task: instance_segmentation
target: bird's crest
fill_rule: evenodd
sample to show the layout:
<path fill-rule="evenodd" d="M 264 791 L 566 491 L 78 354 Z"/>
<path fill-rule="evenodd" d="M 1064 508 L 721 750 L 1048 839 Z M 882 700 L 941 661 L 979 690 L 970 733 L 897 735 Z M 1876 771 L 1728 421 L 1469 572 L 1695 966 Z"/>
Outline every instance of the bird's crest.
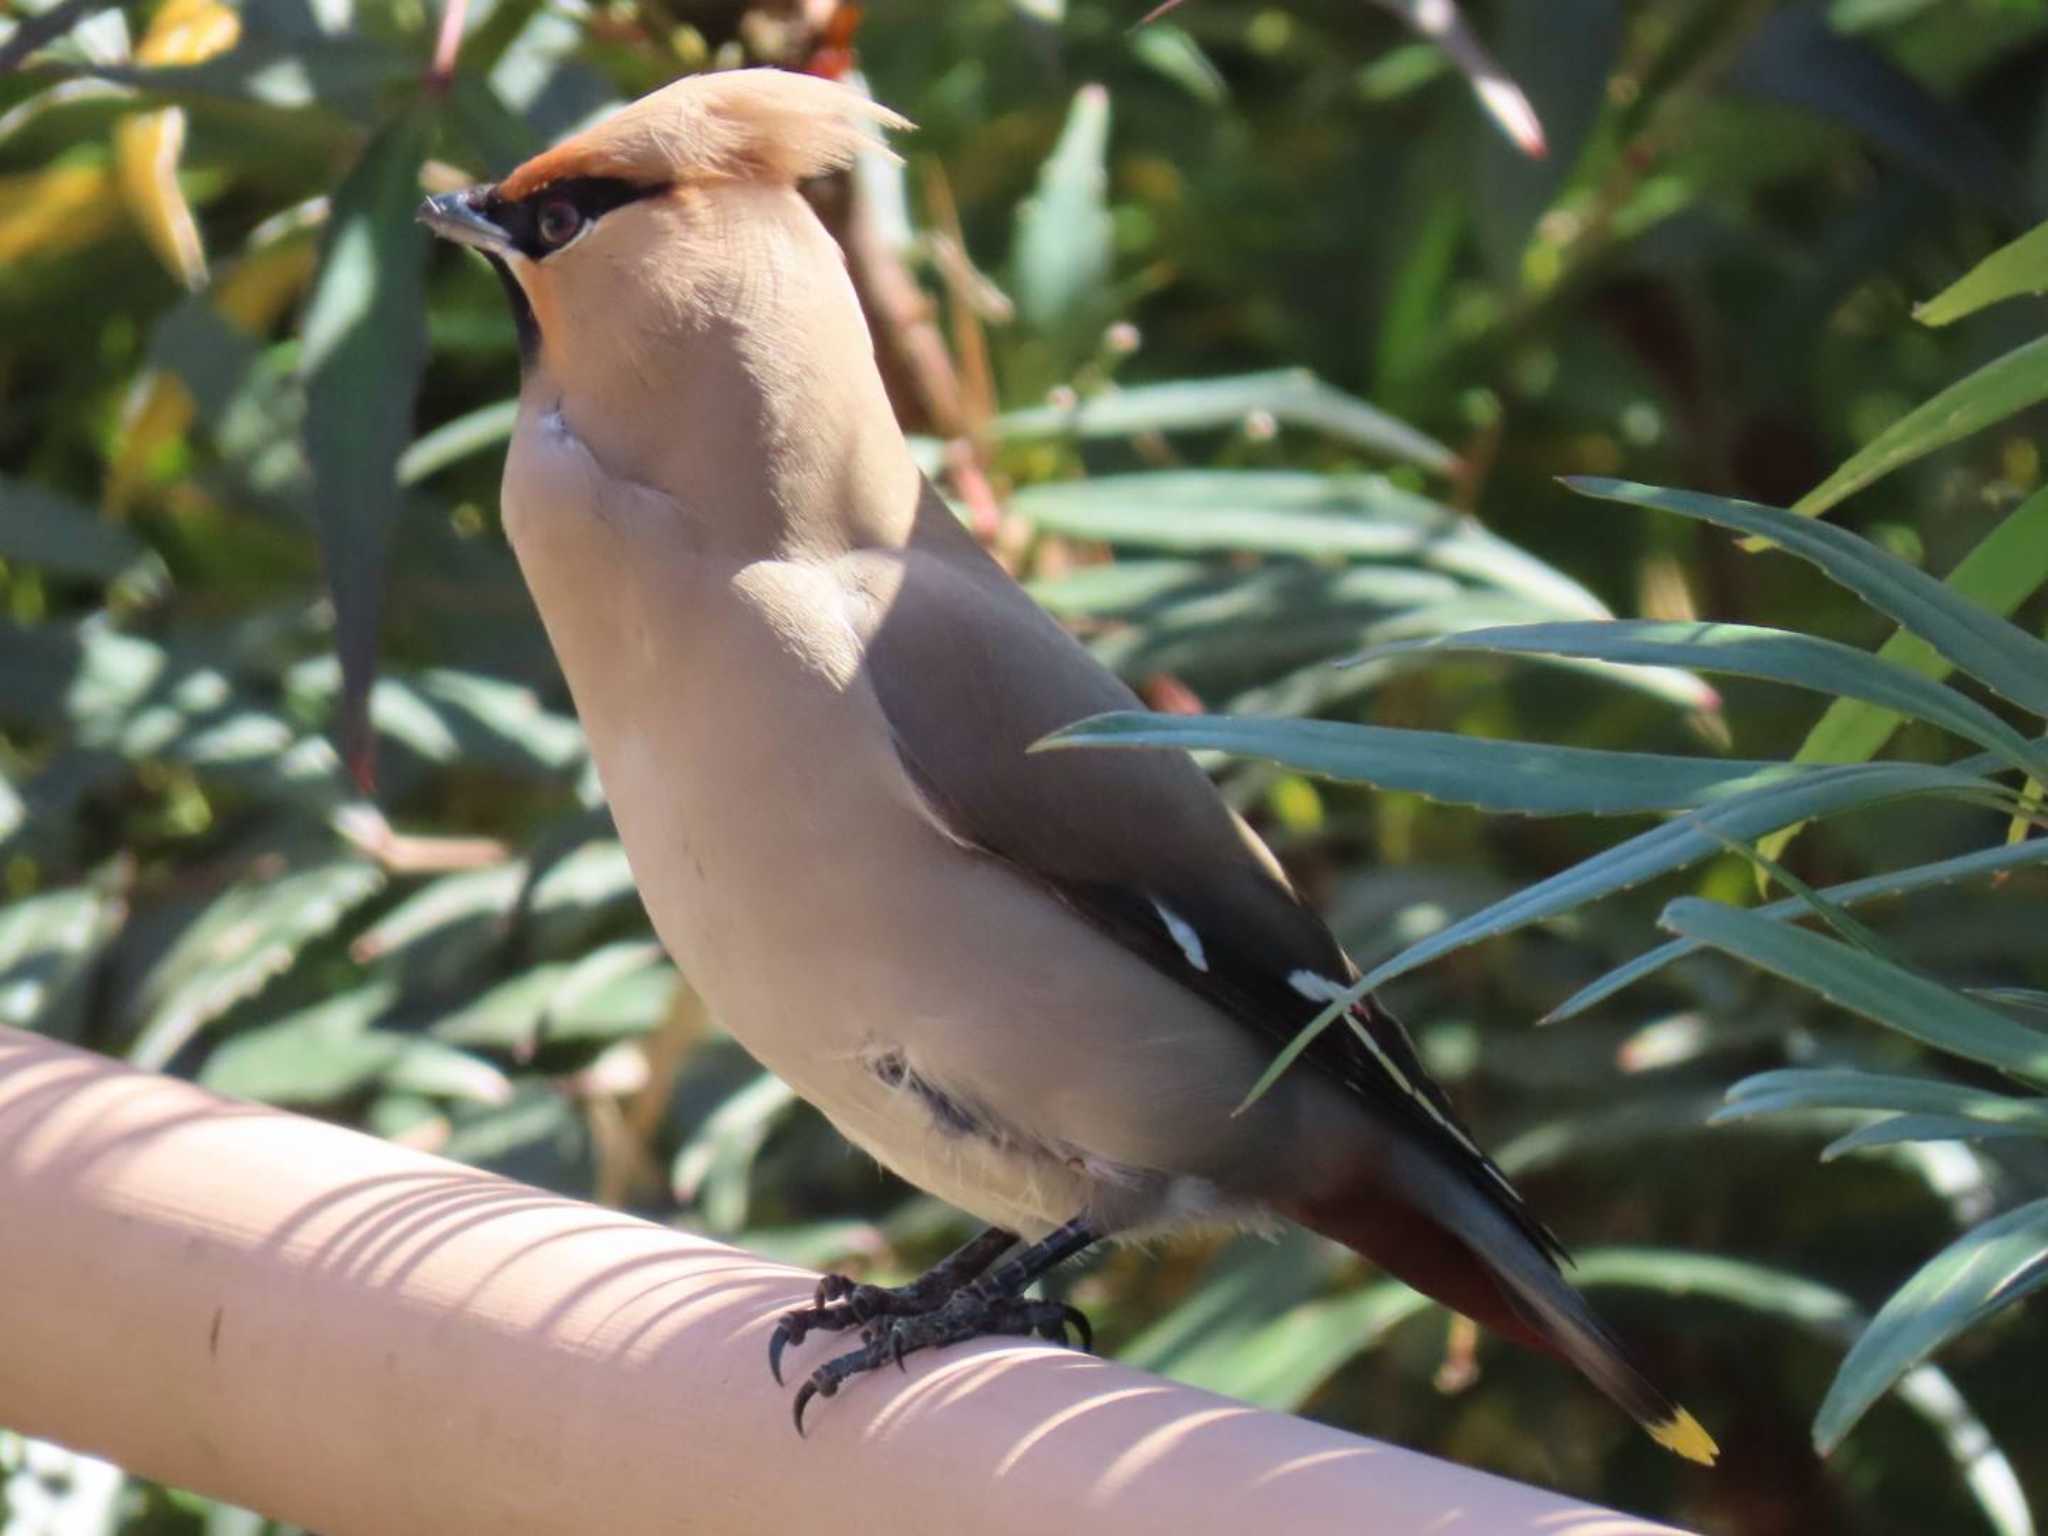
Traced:
<path fill-rule="evenodd" d="M 558 181 L 579 177 L 611 177 L 647 185 L 742 179 L 792 182 L 845 167 L 863 150 L 880 144 L 880 130 L 910 127 L 908 121 L 848 87 L 816 77 L 769 69 L 746 69 L 686 77 L 645 96 L 517 169 L 499 185 L 500 195 L 520 200 Z"/>

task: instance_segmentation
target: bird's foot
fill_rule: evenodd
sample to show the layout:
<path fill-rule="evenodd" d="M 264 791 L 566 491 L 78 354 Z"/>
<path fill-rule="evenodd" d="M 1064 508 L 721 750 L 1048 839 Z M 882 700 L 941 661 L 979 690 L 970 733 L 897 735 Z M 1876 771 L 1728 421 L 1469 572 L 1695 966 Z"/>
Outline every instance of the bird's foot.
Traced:
<path fill-rule="evenodd" d="M 1062 1303 L 1030 1299 L 997 1291 L 984 1284 L 973 1284 L 918 1310 L 876 1314 L 862 1324 L 862 1347 L 835 1357 L 816 1369 L 796 1393 L 792 1416 L 801 1435 L 805 1409 L 814 1397 L 833 1397 L 846 1381 L 893 1362 L 900 1369 L 909 1354 L 989 1336 L 1037 1335 L 1064 1345 L 1072 1328 L 1083 1349 L 1092 1349 L 1092 1329 L 1081 1311 Z M 771 1349 L 771 1361 L 778 1362 L 784 1331 L 801 1313 L 857 1304 L 857 1292 L 883 1290 L 875 1287 L 855 1287 L 853 1292 L 787 1316 Z M 836 1313 L 832 1323 L 807 1322 L 808 1327 L 846 1328 L 853 1324 L 835 1319 L 848 1314 Z"/>
<path fill-rule="evenodd" d="M 990 1227 L 914 1281 L 894 1288 L 861 1284 L 842 1274 L 827 1274 L 819 1282 L 811 1305 L 790 1310 L 780 1321 L 769 1343 L 770 1370 L 778 1385 L 782 1383 L 781 1362 L 785 1348 L 802 1342 L 811 1332 L 835 1332 L 867 1327 L 880 1318 L 921 1316 L 943 1308 L 962 1287 L 980 1277 L 1017 1239 L 1006 1229 Z"/>
<path fill-rule="evenodd" d="M 919 1316 L 944 1306 L 949 1297 L 918 1282 L 896 1288 L 862 1284 L 842 1274 L 827 1274 L 820 1279 L 811 1304 L 785 1312 L 769 1342 L 770 1371 L 779 1386 L 782 1382 L 781 1359 L 787 1347 L 800 1344 L 813 1332 L 838 1332 L 867 1327 L 878 1318 Z"/>

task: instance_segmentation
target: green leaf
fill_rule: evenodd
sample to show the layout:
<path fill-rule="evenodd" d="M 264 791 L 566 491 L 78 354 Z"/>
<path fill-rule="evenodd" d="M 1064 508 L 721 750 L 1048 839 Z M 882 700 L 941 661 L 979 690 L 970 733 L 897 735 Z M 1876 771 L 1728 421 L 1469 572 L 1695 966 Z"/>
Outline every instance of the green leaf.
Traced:
<path fill-rule="evenodd" d="M 1839 905 L 1847 906 L 2048 861 L 2048 838 L 1997 847 L 1824 888 L 1818 893 Z M 1705 947 L 1695 940 L 1683 939 L 1669 942 L 1626 962 L 1576 993 L 1544 1017 L 1543 1023 L 1557 1022 L 1579 1014 L 1630 985 Z M 1795 897 L 1755 909 L 1758 916 L 1778 920 L 1801 915 L 1808 910 L 1806 903 Z"/>
<path fill-rule="evenodd" d="M 1077 342 L 1109 318 L 1115 228 L 1107 204 L 1108 180 L 1107 158 L 1111 115 L 1109 92 L 1100 84 L 1088 84 L 1077 91 L 1057 144 L 1041 169 L 1036 192 L 1019 207 L 1013 258 L 1013 292 L 1020 318 L 1037 333 Z"/>
<path fill-rule="evenodd" d="M 323 1104 L 335 1102 L 374 1082 L 404 1052 L 406 1037 L 372 1027 L 396 1002 L 396 988 L 380 983 L 356 988 L 262 1026 L 240 1032 L 210 1053 L 198 1079 L 204 1086 L 229 1096 L 276 1104 Z"/>
<path fill-rule="evenodd" d="M 1269 1239 L 1246 1238 L 1224 1245 L 1185 1299 L 1146 1326 L 1119 1351 L 1117 1358 L 1137 1368 L 1208 1386 L 1213 1390 L 1232 1391 L 1211 1370 L 1220 1357 L 1235 1357 L 1250 1336 L 1280 1313 L 1314 1297 L 1328 1282 L 1332 1248 L 1298 1227 L 1289 1227 Z"/>
<path fill-rule="evenodd" d="M 1670 931 L 1705 942 L 1935 1048 L 2026 1077 L 2048 1081 L 2048 1038 L 1933 980 L 1822 935 L 1717 902 L 1687 897 L 1668 904 L 1660 923 Z"/>
<path fill-rule="evenodd" d="M 1981 368 L 1920 405 L 1878 435 L 1796 503 L 1793 510 L 1804 517 L 1816 517 L 1896 469 L 2048 398 L 2048 336 L 2024 345 Z"/>
<path fill-rule="evenodd" d="M 398 482 L 405 487 L 415 485 L 462 459 L 498 446 L 512 438 L 519 406 L 516 398 L 484 406 L 446 423 L 415 440 L 398 459 L 396 471 Z"/>
<path fill-rule="evenodd" d="M 1962 771 L 1907 764 L 1875 764 L 1821 769 L 1810 775 L 1765 786 L 1690 813 L 1626 841 L 1432 933 L 1371 970 L 1311 1021 L 1275 1058 L 1247 1096 L 1247 1103 L 1261 1095 L 1316 1037 L 1367 993 L 1452 951 L 1570 911 L 1589 902 L 1685 866 L 1722 849 L 1725 838 L 1749 839 L 1786 823 L 1906 796 L 1968 793 L 1982 788 L 1983 782 Z"/>
<path fill-rule="evenodd" d="M 122 915 L 118 906 L 87 886 L 53 890 L 7 903 L 0 911 L 0 1024 L 65 1037 L 72 1035 L 84 1011 L 87 972 Z"/>
<path fill-rule="evenodd" d="M 1320 776 L 1363 782 L 1494 812 L 1529 814 L 1631 814 L 1688 808 L 1799 777 L 1807 771 L 1771 762 L 1705 759 L 1534 744 L 1321 720 L 1252 720 L 1124 712 L 1091 717 L 1049 736 L 1032 750 L 1096 747 L 1214 750 L 1264 759 Z"/>
<path fill-rule="evenodd" d="M 1819 1108 L 1882 1111 L 1971 1119 L 1994 1127 L 2007 1126 L 2037 1134 L 2048 1134 L 2048 1099 L 2017 1097 L 1938 1079 L 1834 1068 L 1826 1069 L 1780 1069 L 1754 1074 L 1729 1088 L 1724 1106 L 1712 1116 L 1712 1124 L 1729 1123 L 1762 1115 Z"/>
<path fill-rule="evenodd" d="M 1342 1294 L 1300 1304 L 1195 1358 L 1187 1367 L 1175 1366 L 1174 1378 L 1219 1391 L 1274 1411 L 1298 1411 L 1347 1361 L 1380 1345 L 1400 1324 L 1435 1311 L 1436 1303 L 1394 1280 L 1346 1289 Z"/>
<path fill-rule="evenodd" d="M 798 1101 L 794 1090 L 771 1073 L 762 1072 L 746 1087 L 727 1098 L 703 1123 L 681 1149 L 672 1166 L 671 1183 L 677 1201 L 698 1206 L 707 1225 L 715 1232 L 736 1232 L 746 1224 L 752 1166 L 773 1130 Z"/>
<path fill-rule="evenodd" d="M 82 506 L 35 483 L 0 477 L 0 559 L 41 568 L 53 573 L 119 585 L 140 598 L 156 597 L 169 585 L 169 573 L 161 558 L 131 533 Z"/>
<path fill-rule="evenodd" d="M 1458 461 L 1449 448 L 1397 418 L 1321 380 L 1304 368 L 1221 378 L 1139 385 L 1090 395 L 1071 408 L 1043 406 L 1005 414 L 994 423 L 997 434 L 1011 438 L 1066 434 L 1084 439 L 1237 428 L 1256 413 L 1267 413 L 1279 424 L 1319 432 L 1343 442 L 1445 474 L 1455 471 Z"/>
<path fill-rule="evenodd" d="M 1985 610 L 1929 576 L 1850 532 L 1775 508 L 1696 493 L 1663 489 L 1617 480 L 1575 477 L 1566 483 L 1582 494 L 1670 512 L 1759 535 L 1818 566 L 1823 572 L 1908 629 L 1919 634 L 1956 665 L 2033 714 L 2048 717 L 2048 644 Z M 2042 382 L 2048 387 L 2048 349 L 2042 352 Z"/>
<path fill-rule="evenodd" d="M 1942 292 L 1914 308 L 1914 318 L 1929 326 L 1943 326 L 2011 297 L 2048 292 L 2048 223 L 2042 224 L 1991 254 Z"/>
<path fill-rule="evenodd" d="M 316 521 L 336 610 L 337 641 L 345 680 L 341 728 L 345 755 L 360 781 L 372 770 L 367 698 L 375 669 L 378 623 L 391 528 L 400 505 L 396 463 L 411 438 L 413 404 L 426 358 L 425 283 L 427 237 L 414 220 L 433 119 L 425 106 L 415 106 L 377 132 L 335 195 L 326 238 L 303 323 L 302 363 L 307 387 L 305 442 L 313 472 Z"/>
<path fill-rule="evenodd" d="M 1827 1163 L 1854 1152 L 1881 1149 L 1905 1143 L 1937 1141 L 1975 1141 L 2021 1137 L 2043 1138 L 2043 1131 L 2033 1127 L 1992 1123 L 1966 1116 L 1914 1114 L 1895 1116 L 1854 1130 L 1829 1143 L 1820 1153 L 1820 1162 Z"/>
<path fill-rule="evenodd" d="M 2038 491 L 2014 510 L 1958 563 L 1944 583 L 1957 597 L 2001 618 L 2008 617 L 2048 580 L 2048 490 Z M 1876 756 L 1904 718 L 1895 711 L 1845 698 L 1831 705 L 1794 755 L 1794 762 L 1862 762 Z M 1950 662 L 1916 633 L 1903 629 L 1895 632 L 1877 652 L 1878 659 L 1934 680 L 1945 678 L 1953 668 Z M 1763 851 L 1777 857 L 1797 831 L 1796 826 L 1774 835 Z"/>
<path fill-rule="evenodd" d="M 282 873 L 251 874 L 213 901 L 181 934 L 143 980 L 135 1006 L 142 1025 L 127 1059 L 146 1070 L 161 1070 L 204 1025 L 256 993 L 290 967 L 308 944 L 335 928 L 345 916 L 383 888 L 382 868 L 365 860 L 338 857 Z"/>
<path fill-rule="evenodd" d="M 1813 1439 L 1822 1455 L 1832 1450 L 1882 1394 L 1905 1373 L 1957 1335 L 2031 1293 L 2048 1279 L 2048 1199 L 2036 1200 L 1978 1226 L 1941 1251 L 1894 1293 L 1851 1349 L 1816 1417 Z"/>
<path fill-rule="evenodd" d="M 1193 98 L 1212 108 L 1224 105 L 1230 97 L 1227 79 L 1191 35 L 1178 26 L 1156 21 L 1128 33 L 1128 44 L 1134 56 L 1163 77 L 1182 87 Z"/>
<path fill-rule="evenodd" d="M 1352 660 L 1356 662 L 1416 653 L 1562 656 L 1745 676 L 1870 702 L 1938 726 L 1990 750 L 2032 776 L 2048 776 L 2048 754 L 1969 697 L 1852 647 L 1794 632 L 1734 624 L 1616 620 L 1603 623 L 1558 623 L 1463 631 L 1449 635 L 1376 645 Z"/>
<path fill-rule="evenodd" d="M 1288 471 L 1188 470 L 1117 476 L 1027 487 L 1013 498 L 1012 509 L 1046 531 L 1128 545 L 1184 552 L 1240 550 L 1313 558 L 1407 561 L 1520 595 L 1561 617 L 1607 619 L 1609 610 L 1582 585 L 1487 531 L 1477 520 L 1373 475 L 1322 475 Z"/>

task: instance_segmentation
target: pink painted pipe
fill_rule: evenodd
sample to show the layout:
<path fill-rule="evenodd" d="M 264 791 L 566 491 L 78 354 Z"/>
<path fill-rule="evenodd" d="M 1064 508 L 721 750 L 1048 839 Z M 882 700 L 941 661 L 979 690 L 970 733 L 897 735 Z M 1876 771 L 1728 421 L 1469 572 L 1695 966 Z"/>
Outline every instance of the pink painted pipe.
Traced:
<path fill-rule="evenodd" d="M 1376 1533 L 1380 1536 L 1649 1536 L 1660 1527 L 1047 1346 L 992 1341 L 917 1359 L 814 1406 L 809 1439 L 798 1441 L 765 1359 L 775 1313 L 809 1295 L 814 1275 L 291 1114 L 242 1105 L 32 1036 L 0 1029 L 0 1289 L 10 1320 L 0 1339 L 0 1423 L 334 1536 L 825 1532 L 901 1536 Z M 799 1371 L 827 1353 L 829 1340 L 792 1353 Z"/>

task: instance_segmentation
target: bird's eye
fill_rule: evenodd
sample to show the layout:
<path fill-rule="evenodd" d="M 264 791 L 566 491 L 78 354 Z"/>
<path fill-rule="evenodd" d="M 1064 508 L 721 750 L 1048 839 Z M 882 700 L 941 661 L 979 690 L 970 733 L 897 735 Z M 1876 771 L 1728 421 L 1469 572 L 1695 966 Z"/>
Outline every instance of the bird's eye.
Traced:
<path fill-rule="evenodd" d="M 560 247 L 573 238 L 582 226 L 582 216 L 576 207 L 565 199 L 554 199 L 544 204 L 539 211 L 536 226 L 540 241 L 551 247 Z"/>

